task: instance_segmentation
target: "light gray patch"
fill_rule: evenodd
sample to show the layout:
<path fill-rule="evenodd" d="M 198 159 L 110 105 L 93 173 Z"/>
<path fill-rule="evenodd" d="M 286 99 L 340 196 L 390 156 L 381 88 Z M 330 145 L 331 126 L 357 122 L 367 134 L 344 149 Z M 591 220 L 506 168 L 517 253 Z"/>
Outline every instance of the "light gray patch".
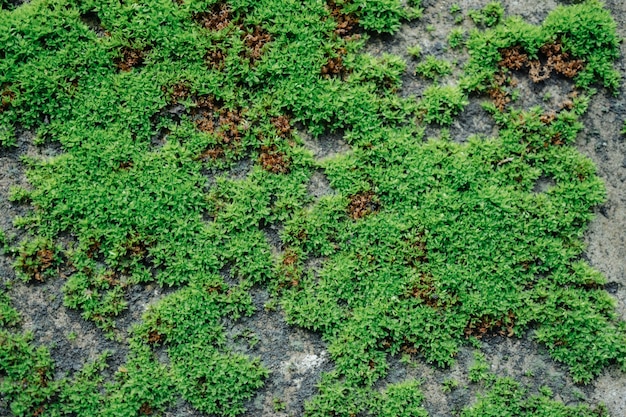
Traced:
<path fill-rule="evenodd" d="M 543 176 L 539 178 L 538 178 L 533 187 L 532 192 L 537 193 L 544 193 L 555 186 L 556 184 L 554 180 L 554 179 L 547 177 Z"/>
<path fill-rule="evenodd" d="M 274 408 L 275 399 L 285 405 L 284 415 L 302 416 L 304 411 L 304 402 L 315 394 L 317 390 L 316 386 L 322 373 L 329 371 L 333 366 L 328 357 L 327 349 L 319 334 L 288 325 L 281 310 L 267 310 L 263 307 L 271 300 L 267 291 L 253 287 L 252 295 L 256 310 L 252 317 L 245 317 L 235 322 L 226 319 L 225 325 L 229 339 L 229 346 L 234 350 L 260 359 L 262 364 L 271 371 L 270 377 L 266 380 L 265 385 L 246 404 L 247 412 L 242 415 L 248 417 L 264 417 L 279 415 Z M 252 345 L 248 339 L 254 338 Z"/>
<path fill-rule="evenodd" d="M 306 134 L 300 133 L 305 148 L 311 151 L 314 157 L 319 160 L 324 159 L 349 152 L 351 148 L 348 143 L 344 140 L 342 135 L 337 133 L 331 134 L 325 134 L 315 138 Z"/>
<path fill-rule="evenodd" d="M 316 170 L 311 177 L 309 182 L 307 186 L 307 191 L 310 196 L 316 201 L 325 196 L 332 195 L 336 194 L 332 188 L 328 179 L 324 173 L 320 170 Z"/>

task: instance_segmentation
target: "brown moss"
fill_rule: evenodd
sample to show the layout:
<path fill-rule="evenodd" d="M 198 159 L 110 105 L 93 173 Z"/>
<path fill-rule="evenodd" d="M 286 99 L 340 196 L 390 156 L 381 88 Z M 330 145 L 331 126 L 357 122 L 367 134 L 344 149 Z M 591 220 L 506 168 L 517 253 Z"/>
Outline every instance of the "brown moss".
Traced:
<path fill-rule="evenodd" d="M 191 112 L 192 119 L 200 131 L 214 134 L 218 142 L 213 144 L 195 158 L 204 160 L 220 158 L 226 154 L 226 149 L 237 150 L 241 141 L 243 132 L 248 128 L 244 117 L 245 109 L 238 108 L 233 109 L 224 108 L 222 102 L 208 95 L 195 98 L 195 105 Z"/>
<path fill-rule="evenodd" d="M 136 67 L 143 65 L 144 60 L 145 56 L 149 49 L 150 48 L 142 49 L 137 49 L 126 46 L 121 48 L 121 57 L 115 58 L 114 62 L 119 70 L 123 72 L 127 72 Z"/>
<path fill-rule="evenodd" d="M 470 319 L 464 331 L 466 338 L 473 337 L 480 339 L 488 334 L 496 334 L 502 336 L 510 337 L 514 336 L 514 326 L 516 319 L 515 314 L 510 310 L 506 317 L 495 319 L 487 315 Z"/>
<path fill-rule="evenodd" d="M 282 259 L 282 270 L 284 275 L 284 279 L 279 286 L 283 287 L 288 286 L 292 287 L 297 287 L 300 283 L 301 276 L 301 272 L 298 267 L 299 257 L 297 253 L 290 249 L 288 249 L 285 253 Z"/>
<path fill-rule="evenodd" d="M 415 348 L 414 344 L 406 342 L 400 348 L 401 351 L 406 354 L 411 355 L 415 355 L 419 352 L 417 348 Z"/>
<path fill-rule="evenodd" d="M 228 145 L 240 142 L 241 136 L 243 117 L 241 110 L 237 109 L 238 110 L 221 109 L 219 113 L 219 124 L 218 137 L 221 143 Z"/>
<path fill-rule="evenodd" d="M 576 59 L 571 59 L 568 53 L 563 52 L 561 43 L 558 41 L 553 43 L 544 45 L 540 50 L 547 58 L 547 66 L 554 70 L 556 72 L 569 78 L 576 76 L 580 70 L 582 70 L 584 65 L 582 60 Z"/>
<path fill-rule="evenodd" d="M 49 378 L 48 373 L 46 368 L 44 368 L 40 367 L 36 369 L 37 375 L 39 376 L 39 380 L 38 382 L 41 387 L 46 387 L 48 386 Z"/>
<path fill-rule="evenodd" d="M 46 272 L 54 266 L 55 260 L 55 255 L 53 250 L 49 248 L 41 248 L 33 254 L 29 254 L 24 252 L 20 253 L 19 265 L 23 265 L 22 269 L 25 274 L 35 280 L 41 282 L 45 281 Z"/>
<path fill-rule="evenodd" d="M 270 146 L 262 146 L 261 151 L 259 158 L 261 165 L 266 171 L 271 172 L 277 174 L 282 173 L 280 174 L 289 173 L 289 167 L 291 162 L 289 158 L 286 154 L 282 152 L 274 145 Z"/>
<path fill-rule="evenodd" d="M 545 124 L 548 125 L 552 123 L 555 119 L 556 117 L 556 113 L 552 112 L 547 112 L 549 113 L 542 114 L 540 117 L 540 121 Z"/>
<path fill-rule="evenodd" d="M 153 259 L 149 252 L 149 248 L 155 243 L 147 239 L 150 239 L 136 234 L 128 236 L 122 247 L 124 251 L 114 266 L 116 270 L 115 274 L 128 274 L 133 264 L 138 263 L 142 264 L 147 268 L 153 267 L 152 259 Z"/>
<path fill-rule="evenodd" d="M 431 275 L 421 274 L 419 282 L 411 288 L 410 295 L 412 297 L 419 299 L 427 305 L 431 307 L 437 307 L 439 298 L 436 293 L 436 289 L 434 283 L 433 277 Z"/>
<path fill-rule="evenodd" d="M 225 65 L 226 54 L 224 50 L 220 47 L 216 45 L 215 49 L 212 49 L 207 52 L 204 58 L 207 65 L 210 69 L 218 70 L 222 70 Z"/>
<path fill-rule="evenodd" d="M 132 161 L 124 161 L 119 164 L 119 169 L 124 170 L 128 170 L 134 166 L 134 162 Z"/>
<path fill-rule="evenodd" d="M 347 53 L 344 48 L 337 49 L 337 55 L 334 57 L 329 57 L 327 63 L 321 67 L 321 74 L 326 77 L 337 76 L 343 78 L 351 72 L 343 65 L 343 58 Z"/>
<path fill-rule="evenodd" d="M 142 415 L 152 415 L 154 411 L 153 410 L 151 406 L 146 402 L 144 402 L 141 406 L 139 410 L 139 413 Z"/>
<path fill-rule="evenodd" d="M 358 31 L 358 18 L 352 14 L 348 14 L 344 13 L 342 8 L 336 4 L 334 0 L 328 0 L 327 4 L 331 17 L 338 23 L 334 32 L 337 36 L 345 39 L 352 38 L 357 38 L 361 36 L 355 33 Z"/>
<path fill-rule="evenodd" d="M 117 273 L 113 271 L 107 271 L 102 275 L 101 279 L 109 284 L 110 287 L 126 287 L 126 284 L 125 284 L 121 281 L 120 280 Z"/>
<path fill-rule="evenodd" d="M 213 133 L 219 123 L 217 117 L 219 113 L 220 104 L 213 96 L 207 95 L 206 95 L 195 98 L 195 106 L 191 111 L 192 120 L 193 120 L 199 130 L 204 132 Z"/>
<path fill-rule="evenodd" d="M 554 146 L 560 146 L 564 144 L 564 142 L 561 136 L 561 134 L 559 131 L 552 136 L 550 140 L 550 144 Z"/>
<path fill-rule="evenodd" d="M 131 257 L 144 257 L 147 255 L 149 244 L 142 240 L 132 239 L 126 243 L 126 256 Z"/>
<path fill-rule="evenodd" d="M 536 83 L 549 79 L 553 71 L 566 77 L 571 78 L 577 75 L 584 68 L 584 62 L 579 59 L 572 59 L 568 53 L 564 52 L 560 40 L 541 46 L 538 60 L 529 60 L 527 53 L 519 46 L 515 46 L 500 50 L 501 59 L 498 66 L 514 70 L 519 70 L 528 67 L 531 80 Z"/>
<path fill-rule="evenodd" d="M 556 73 L 568 78 L 576 76 L 584 67 L 584 61 L 577 59 L 573 59 L 568 53 L 564 52 L 560 40 L 555 42 L 543 45 L 540 49 L 538 59 L 530 60 L 528 55 L 521 46 L 514 46 L 500 50 L 501 59 L 498 64 L 500 68 L 518 71 L 524 69 L 528 69 L 528 76 L 535 84 L 546 80 Z M 505 86 L 514 86 L 513 81 L 507 81 L 501 71 L 496 77 L 494 85 L 488 92 L 496 107 L 502 112 L 511 100 Z M 566 109 L 572 109 L 574 104 L 571 100 L 565 100 L 560 107 Z M 552 120 L 545 114 L 541 121 L 548 125 Z M 558 137 L 553 143 L 561 143 Z"/>
<path fill-rule="evenodd" d="M 16 98 L 16 94 L 7 87 L 3 87 L 3 89 L 1 93 L 0 94 L 0 112 L 1 112 L 7 109 L 11 106 L 13 100 Z"/>
<path fill-rule="evenodd" d="M 534 83 L 537 83 L 548 79 L 551 75 L 552 71 L 552 67 L 547 65 L 543 65 L 539 60 L 534 60 L 529 62 L 529 76 Z"/>
<path fill-rule="evenodd" d="M 91 241 L 86 252 L 87 257 L 91 259 L 92 259 L 99 253 L 101 246 L 101 242 L 95 240 L 91 240 Z"/>
<path fill-rule="evenodd" d="M 275 117 L 271 119 L 272 124 L 273 124 L 277 131 L 279 136 L 283 138 L 290 138 L 292 131 L 292 126 L 291 128 L 289 117 L 282 115 L 281 116 Z"/>
<path fill-rule="evenodd" d="M 171 90 L 170 99 L 171 104 L 177 104 L 182 101 L 190 97 L 191 93 L 189 84 L 185 81 L 181 81 L 173 85 Z"/>
<path fill-rule="evenodd" d="M 206 29 L 216 31 L 226 28 L 231 23 L 231 12 L 230 8 L 226 2 L 221 2 L 214 4 L 208 12 L 195 13 L 192 19 Z"/>
<path fill-rule="evenodd" d="M 307 240 L 308 238 L 308 233 L 306 229 L 300 229 L 298 232 L 293 235 L 297 241 L 303 242 Z"/>
<path fill-rule="evenodd" d="M 494 104 L 498 110 L 503 111 L 507 105 L 511 102 L 510 94 L 505 87 L 511 84 L 506 76 L 502 71 L 494 75 L 494 83 L 491 89 L 488 90 L 488 93 Z"/>
<path fill-rule="evenodd" d="M 511 98 L 506 90 L 499 86 L 496 86 L 488 91 L 489 95 L 497 109 L 500 111 L 504 111 L 505 107 L 511 102 Z"/>
<path fill-rule="evenodd" d="M 215 148 L 211 147 L 202 152 L 197 158 L 196 156 L 196 160 L 216 160 L 225 156 L 224 150 L 221 148 Z"/>
<path fill-rule="evenodd" d="M 574 102 L 568 98 L 561 103 L 561 107 L 562 109 L 571 110 L 574 106 Z"/>
<path fill-rule="evenodd" d="M 148 334 L 148 344 L 153 345 L 159 345 L 163 343 L 165 339 L 165 336 L 160 333 L 156 330 L 152 329 Z"/>
<path fill-rule="evenodd" d="M 374 192 L 370 191 L 361 192 L 351 196 L 350 201 L 347 208 L 348 214 L 353 220 L 357 220 L 362 218 L 366 216 L 379 210 L 380 206 L 376 199 Z"/>
<path fill-rule="evenodd" d="M 565 62 L 557 62 L 554 67 L 555 71 L 568 78 L 572 78 L 576 76 L 583 68 L 583 60 L 572 60 Z"/>
<path fill-rule="evenodd" d="M 282 264 L 285 266 L 292 266 L 296 264 L 299 258 L 297 253 L 292 250 L 287 250 L 282 260 Z"/>
<path fill-rule="evenodd" d="M 252 65 L 262 57 L 263 49 L 267 43 L 271 42 L 272 38 L 270 34 L 258 25 L 253 28 L 251 32 L 247 32 L 242 35 L 242 39 L 246 48 L 243 56 L 248 59 L 251 65 Z"/>
<path fill-rule="evenodd" d="M 528 55 L 524 52 L 520 46 L 515 46 L 513 47 L 507 48 L 500 50 L 500 54 L 502 58 L 498 65 L 501 67 L 505 67 L 512 70 L 520 70 L 525 67 L 528 63 Z"/>

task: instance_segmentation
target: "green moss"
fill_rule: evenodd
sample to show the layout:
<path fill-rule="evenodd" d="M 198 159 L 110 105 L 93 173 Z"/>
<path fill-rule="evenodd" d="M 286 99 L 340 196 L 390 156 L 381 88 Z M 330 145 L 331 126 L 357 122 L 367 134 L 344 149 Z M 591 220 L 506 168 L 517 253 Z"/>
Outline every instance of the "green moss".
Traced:
<path fill-rule="evenodd" d="M 415 69 L 416 74 L 429 79 L 437 79 L 452 73 L 452 67 L 451 63 L 445 60 L 439 59 L 431 55 L 426 57 L 426 60 L 418 64 Z"/>
<path fill-rule="evenodd" d="M 509 378 L 499 378 L 489 385 L 488 391 L 479 398 L 476 404 L 466 409 L 461 413 L 461 417 L 477 417 L 500 416 L 504 415 L 529 417 L 534 416 L 582 417 L 603 416 L 608 416 L 606 409 L 602 406 L 594 409 L 587 406 L 567 406 L 560 402 L 552 399 L 552 393 L 547 389 L 536 395 L 529 395 L 527 390 L 517 382 Z"/>
<path fill-rule="evenodd" d="M 306 404 L 307 415 L 425 416 L 418 382 L 408 380 L 376 391 L 373 386 L 388 373 L 387 355 L 416 354 L 439 368 L 451 365 L 458 350 L 488 331 L 519 336 L 532 327 L 553 358 L 567 365 L 575 381 L 587 382 L 613 361 L 626 369 L 626 331 L 603 287 L 603 277 L 580 259 L 582 233 L 605 194 L 592 162 L 572 148 L 590 97 L 582 96 L 547 124 L 540 108 L 502 111 L 486 105 L 499 127 L 499 136 L 456 143 L 443 131 L 440 139 L 423 141 L 424 123 L 446 126 L 465 108 L 469 94 L 492 88 L 502 48 L 520 46 L 533 57 L 545 43 L 560 40 L 565 50 L 586 63 L 575 82 L 586 89 L 596 82 L 614 90 L 619 80 L 612 63 L 618 55 L 614 21 L 597 1 L 557 8 L 539 28 L 514 18 L 504 20 L 496 2 L 480 13 L 480 24 L 494 29 L 473 32 L 467 42 L 470 58 L 459 86 L 428 87 L 420 100 L 395 96 L 407 65 L 394 55 L 375 57 L 361 53 L 369 32 L 392 33 L 410 13 L 397 1 L 335 1 L 335 7 L 319 1 L 229 1 L 227 19 L 214 28 L 207 17 L 216 1 L 120 3 L 34 0 L 11 11 L 0 11 L 0 84 L 2 91 L 0 143 L 10 146 L 17 130 L 33 130 L 39 144 L 57 142 L 64 152 L 48 159 L 25 159 L 31 190 L 14 189 L 11 199 L 30 206 L 30 213 L 14 221 L 29 237 L 14 251 L 17 274 L 25 281 L 55 279 L 61 266 L 70 273 L 63 285 L 64 304 L 117 338 L 116 319 L 126 308 L 128 287 L 150 283 L 176 289 L 151 307 L 127 339 L 131 353 L 112 381 L 104 383 L 104 356 L 70 378 L 57 378 L 47 349 L 34 347 L 29 337 L 4 328 L 0 336 L 1 391 L 14 414 L 129 416 L 163 412 L 182 398 L 201 412 L 229 416 L 244 413 L 244 406 L 269 375 L 261 362 L 228 349 L 223 322 L 255 314 L 249 291 L 254 286 L 270 289 L 290 323 L 322 333 L 336 369 L 323 376 L 317 395 Z M 328 133 L 342 134 L 352 151 L 318 162 L 304 146 L 295 126 L 304 126 L 314 137 Z M 323 169 L 336 193 L 314 201 L 306 192 L 314 171 Z M 451 74 L 451 64 L 429 56 L 416 70 L 425 77 L 436 79 Z M 359 20 L 362 38 L 340 32 L 330 10 Z M 282 258 L 276 260 L 265 234 L 270 226 L 284 225 Z M 19 317 L 4 298 L 0 299 L 0 324 L 16 327 Z M 535 409 L 565 414 L 570 409 L 544 398 L 526 401 Z M 304 266 L 311 258 L 324 259 L 318 276 Z M 534 190 L 538 179 L 550 177 L 555 184 L 544 192 Z M 470 413 L 479 412 L 499 399 L 486 396 Z M 68 235 L 72 243 L 62 251 L 54 240 Z M 155 352 L 162 347 L 169 359 L 164 364 Z M 487 381 L 483 364 L 475 379 Z M 507 383 L 517 402 L 515 383 Z"/>
<path fill-rule="evenodd" d="M 407 49 L 407 53 L 412 57 L 416 59 L 418 59 L 420 58 L 422 53 L 422 49 L 419 45 L 415 45 L 408 48 Z"/>
<path fill-rule="evenodd" d="M 429 414 L 421 405 L 424 397 L 419 388 L 419 381 L 409 380 L 387 385 L 385 389 L 381 391 L 351 386 L 327 378 L 321 382 L 319 388 L 320 394 L 306 404 L 305 413 L 306 417 L 318 417 L 330 415 L 347 416 L 368 412 L 372 415 L 383 417 L 425 417 Z"/>
<path fill-rule="evenodd" d="M 454 86 L 431 86 L 424 91 L 422 99 L 418 103 L 418 107 L 423 121 L 427 123 L 435 123 L 441 125 L 450 125 L 456 115 L 460 113 L 468 103 L 468 99 L 458 87 Z"/>
<path fill-rule="evenodd" d="M 452 30 L 448 36 L 448 44 L 451 48 L 455 49 L 465 45 L 465 40 L 466 34 L 465 30 L 458 28 L 456 28 Z"/>
<path fill-rule="evenodd" d="M 562 44 L 563 50 L 573 58 L 582 60 L 584 67 L 574 78 L 577 86 L 589 90 L 595 83 L 600 84 L 616 94 L 620 81 L 620 74 L 613 68 L 613 63 L 619 56 L 619 41 L 615 30 L 616 24 L 610 14 L 599 1 L 588 0 L 580 4 L 568 6 L 559 6 L 548 15 L 541 26 L 533 26 L 516 17 L 507 18 L 501 25 L 485 32 L 475 31 L 471 33 L 467 44 L 470 55 L 470 61 L 466 68 L 466 75 L 460 83 L 468 91 L 482 91 L 491 87 L 501 58 L 500 51 L 506 48 L 519 46 L 533 59 L 537 57 L 541 46 L 557 41 Z"/>
<path fill-rule="evenodd" d="M 15 326 L 20 320 L 20 316 L 18 312 L 11 306 L 9 297 L 5 294 L 3 292 L 0 296 L 0 326 L 5 327 Z"/>
<path fill-rule="evenodd" d="M 61 264 L 61 258 L 59 252 L 59 248 L 54 246 L 51 240 L 41 237 L 37 237 L 31 240 L 29 239 L 23 241 L 16 250 L 17 255 L 14 265 L 19 278 L 25 281 L 37 281 L 42 282 L 49 278 L 56 276 L 56 268 Z"/>
<path fill-rule="evenodd" d="M 407 16 L 399 0 L 368 0 L 359 2 L 347 1 L 343 9 L 348 13 L 354 13 L 358 16 L 360 25 L 365 29 L 379 33 L 392 33 L 397 31 L 400 26 L 401 20 Z M 415 8 L 419 7 L 421 1 L 414 2 L 410 5 Z"/>
<path fill-rule="evenodd" d="M 469 17 L 474 21 L 474 23 L 481 26 L 490 27 L 497 25 L 501 20 L 504 15 L 504 10 L 500 2 L 495 1 L 489 3 L 483 8 L 479 10 L 473 10 L 468 13 Z"/>

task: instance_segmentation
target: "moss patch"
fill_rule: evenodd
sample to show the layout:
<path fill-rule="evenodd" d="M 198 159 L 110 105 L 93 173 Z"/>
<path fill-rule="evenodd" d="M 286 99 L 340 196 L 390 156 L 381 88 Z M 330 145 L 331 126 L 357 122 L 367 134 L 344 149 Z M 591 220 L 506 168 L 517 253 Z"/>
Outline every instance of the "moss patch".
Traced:
<path fill-rule="evenodd" d="M 244 413 L 244 405 L 269 375 L 259 360 L 233 352 L 227 345 L 223 321 L 255 314 L 249 290 L 255 286 L 268 287 L 279 300 L 289 322 L 322 333 L 336 368 L 324 376 L 306 415 L 426 416 L 418 382 L 409 380 L 378 389 L 374 385 L 388 373 L 387 356 L 403 352 L 443 368 L 452 364 L 459 347 L 494 332 L 514 338 L 531 328 L 555 360 L 565 363 L 575 381 L 588 382 L 612 362 L 626 369 L 626 330 L 603 286 L 604 278 L 581 259 L 581 235 L 605 193 L 592 163 L 572 146 L 595 84 L 616 91 L 619 80 L 612 61 L 619 56 L 614 21 L 596 0 L 554 10 L 539 28 L 514 18 L 504 19 L 495 4 L 476 15 L 487 30 L 473 32 L 466 43 L 471 57 L 458 86 L 431 86 L 420 100 L 396 96 L 406 65 L 399 57 L 362 55 L 361 50 L 370 33 L 392 33 L 415 12 L 395 0 L 347 1 L 226 1 L 76 2 L 69 0 L 33 1 L 11 10 L 0 10 L 0 144 L 12 147 L 16 129 L 36 130 L 40 142 L 59 142 L 64 153 L 45 160 L 26 160 L 31 191 L 15 191 L 31 208 L 30 214 L 14 221 L 32 236 L 13 253 L 25 280 L 53 279 L 58 265 L 71 272 L 64 286 L 64 303 L 103 329 L 108 337 L 122 339 L 115 320 L 127 307 L 129 286 L 151 283 L 176 289 L 151 307 L 126 340 L 131 353 L 112 381 L 104 382 L 105 356 L 69 379 L 56 379 L 49 353 L 12 328 L 0 333 L 1 390 L 15 415 L 130 415 L 160 413 L 182 398 L 201 412 L 230 416 Z M 585 91 L 554 115 L 539 108 L 516 110 L 497 103 L 488 107 L 500 129 L 499 135 L 458 144 L 445 138 L 423 141 L 423 123 L 450 125 L 467 104 L 467 95 L 502 89 L 509 70 L 549 71 L 572 78 Z M 352 151 L 317 162 L 293 126 L 302 126 L 313 135 L 342 132 Z M 482 403 L 498 403 L 504 388 L 523 409 L 570 410 L 544 397 L 522 401 L 514 381 L 498 382 L 466 415 L 486 415 Z M 315 201 L 307 193 L 309 178 L 321 168 L 337 193 Z M 265 235 L 268 226 L 281 224 L 283 252 L 277 260 Z M 230 178 L 225 170 L 244 160 L 254 161 L 245 178 Z M 450 68 L 431 58 L 421 70 L 436 77 L 448 74 Z M 0 321 L 7 326 L 17 324 L 17 314 L 2 300 Z M 306 268 L 308 259 L 325 259 L 318 274 Z M 537 182 L 549 177 L 553 186 L 537 193 Z M 62 251 L 53 245 L 63 236 L 70 241 Z M 160 348 L 167 352 L 167 364 L 158 358 Z"/>

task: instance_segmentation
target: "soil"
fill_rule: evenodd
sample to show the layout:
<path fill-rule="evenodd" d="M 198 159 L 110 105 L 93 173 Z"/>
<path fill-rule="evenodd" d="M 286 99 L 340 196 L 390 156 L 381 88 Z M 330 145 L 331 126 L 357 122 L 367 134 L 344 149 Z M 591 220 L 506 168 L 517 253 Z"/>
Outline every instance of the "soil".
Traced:
<path fill-rule="evenodd" d="M 280 308 L 273 309 L 268 293 L 263 289 L 254 287 L 252 294 L 257 310 L 252 317 L 224 323 L 233 350 L 257 357 L 271 372 L 264 387 L 247 403 L 247 416 L 302 416 L 305 401 L 313 396 L 321 374 L 334 368 L 320 334 L 287 325 Z M 584 257 L 607 278 L 606 290 L 614 297 L 619 316 L 626 321 L 626 138 L 619 133 L 626 116 L 626 91 L 623 85 L 617 98 L 602 90 L 594 98 L 583 120 L 585 128 L 576 141 L 578 149 L 594 161 L 607 188 L 607 201 L 600 206 L 584 237 L 587 247 Z M 56 366 L 56 377 L 71 375 L 104 351 L 110 351 L 108 378 L 124 363 L 128 349 L 123 342 L 109 341 L 92 323 L 82 319 L 79 312 L 63 307 L 63 277 L 25 284 L 16 279 L 10 256 L 0 256 L 0 283 L 8 292 L 23 318 L 22 329 L 32 332 L 35 344 L 49 347 Z M 554 391 L 556 398 L 570 405 L 583 401 L 589 404 L 604 403 L 613 417 L 626 416 L 626 375 L 612 365 L 588 386 L 575 385 L 564 367 L 552 360 L 543 347 L 535 343 L 531 331 L 519 339 L 485 333 L 482 350 L 496 375 L 514 377 L 535 391 L 546 384 Z M 490 0 L 423 0 L 424 18 L 405 24 L 395 36 L 373 36 L 367 45 L 367 52 L 376 55 L 390 53 L 402 56 L 409 63 L 398 95 L 419 97 L 431 82 L 415 75 L 416 60 L 407 55 L 407 47 L 419 45 L 425 55 L 431 54 L 456 63 L 455 74 L 442 82 L 450 84 L 468 58 L 465 52 L 447 47 L 447 37 L 451 29 L 458 27 L 449 11 L 451 5 L 457 3 L 464 12 L 484 6 Z M 473 349 L 463 347 L 451 369 L 438 369 L 417 359 L 406 365 L 397 357 L 389 357 L 390 371 L 387 377 L 377 383 L 377 388 L 410 377 L 421 378 L 426 408 L 432 417 L 450 416 L 475 401 L 477 386 L 469 382 L 467 375 L 473 360 Z M 26 131 L 19 134 L 17 147 L 0 151 L 0 227 L 19 242 L 24 232 L 13 227 L 13 218 L 27 214 L 28 206 L 8 202 L 10 186 L 29 186 L 21 156 L 49 157 L 61 152 L 56 146 L 33 146 L 34 133 Z M 527 108 L 538 104 L 557 112 L 572 91 L 571 79 L 559 75 L 534 83 L 521 69 L 518 78 L 520 97 L 504 105 Z M 471 135 L 490 136 L 497 134 L 497 127 L 480 105 L 491 97 L 470 97 L 470 103 L 449 129 L 451 138 L 464 143 Z M 117 320 L 121 340 L 149 305 L 164 297 L 164 290 L 155 285 L 139 285 L 130 289 L 129 308 Z M 313 139 L 300 127 L 291 128 L 281 119 L 276 121 L 277 130 L 287 135 L 294 131 L 319 160 L 350 151 L 349 145 L 337 134 Z M 537 25 L 560 3 L 554 0 L 503 0 L 507 15 L 519 15 Z M 224 112 L 219 120 L 200 106 L 195 115 L 198 122 L 222 126 L 224 146 L 238 139 L 238 112 Z M 321 169 L 313 174 L 308 188 L 313 200 L 334 193 Z M 604 0 L 618 24 L 618 36 L 626 38 L 626 4 L 621 0 Z M 197 22 L 211 31 L 231 22 L 228 9 L 220 6 L 219 20 L 198 15 Z M 214 185 L 214 175 L 230 175 L 234 178 L 245 178 L 254 161 L 244 160 L 230 171 L 210 174 L 206 187 Z M 277 150 L 268 148 L 262 163 L 269 171 L 287 169 Z M 187 417 L 203 415 L 181 400 L 164 415 Z M 252 29 L 250 34 L 250 59 L 255 58 L 268 38 Z M 352 18 L 335 15 L 340 23 L 340 36 L 353 35 L 356 23 Z M 266 234 L 278 257 L 282 250 L 276 226 L 271 226 Z M 341 54 L 321 72 L 329 76 L 341 74 Z M 132 51 L 124 52 L 123 64 L 131 67 L 141 62 Z M 626 46 L 622 43 L 622 56 L 616 66 L 626 80 Z M 458 387 L 447 393 L 442 390 L 443 380 L 458 380 Z M 425 137 L 438 137 L 441 133 L 438 128 L 428 126 Z M 308 266 L 315 271 L 323 263 L 322 259 L 309 261 Z M 9 415 L 6 403 L 0 398 L 0 415 Z M 175 88 L 174 95 L 181 99 L 187 94 L 183 87 Z M 474 27 L 467 16 L 460 26 L 468 30 Z M 285 406 L 283 411 L 275 411 L 277 402 Z M 537 184 L 538 193 L 550 184 Z"/>

